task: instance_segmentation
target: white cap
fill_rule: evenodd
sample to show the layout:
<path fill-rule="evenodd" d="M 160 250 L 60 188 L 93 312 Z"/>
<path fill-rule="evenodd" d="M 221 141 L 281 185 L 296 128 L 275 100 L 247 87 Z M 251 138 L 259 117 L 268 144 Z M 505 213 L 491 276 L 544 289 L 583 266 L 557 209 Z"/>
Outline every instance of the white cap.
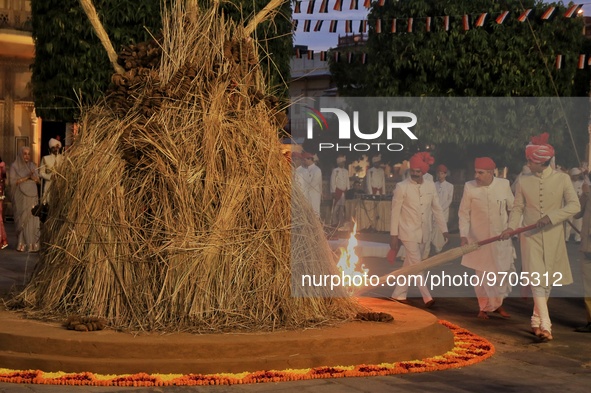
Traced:
<path fill-rule="evenodd" d="M 571 176 L 575 176 L 580 174 L 583 172 L 580 169 L 575 167 L 576 168 L 571 168 L 569 172 L 569 173 Z"/>

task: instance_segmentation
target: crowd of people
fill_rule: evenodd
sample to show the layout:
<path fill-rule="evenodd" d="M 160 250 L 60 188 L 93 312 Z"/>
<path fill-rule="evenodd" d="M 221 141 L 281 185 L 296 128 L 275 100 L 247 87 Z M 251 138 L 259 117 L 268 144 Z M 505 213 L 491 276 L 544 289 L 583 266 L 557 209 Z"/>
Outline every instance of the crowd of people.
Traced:
<path fill-rule="evenodd" d="M 491 157 L 477 157 L 474 163 L 474 179 L 465 183 L 458 213 L 460 244 L 464 246 L 495 238 L 499 240 L 484 245 L 462 257 L 461 265 L 474 270 L 474 275 L 480 278 L 474 287 L 479 309 L 477 316 L 487 320 L 493 312 L 505 318 L 511 317 L 503 306 L 503 301 L 511 291 L 510 281 L 499 278 L 516 272 L 514 239 L 518 228 L 531 227 L 526 231 L 518 231 L 523 274 L 533 277 L 552 277 L 552 280 L 531 280 L 529 286 L 534 302 L 531 320 L 532 333 L 544 341 L 552 340 L 552 325 L 547 305 L 554 284 L 567 285 L 573 282 L 566 246 L 571 237 L 581 245 L 588 324 L 576 330 L 582 332 L 591 332 L 591 184 L 586 170 L 573 168 L 566 172 L 554 166 L 554 151 L 546 133 L 533 138 L 525 150 L 526 165 L 511 185 L 509 180 L 494 176 L 498 166 Z M 448 169 L 444 164 L 437 165 L 435 181 L 428 172 L 435 159 L 427 152 L 419 152 L 410 158 L 408 176 L 396 183 L 392 196 L 390 227 L 390 258 L 397 255 L 400 248 L 404 247 L 404 266 L 418 265 L 427 258 L 433 246 L 435 253 L 441 252 L 449 237 L 448 228 L 449 212 L 453 197 L 454 186 L 447 181 Z M 322 193 L 322 172 L 314 162 L 314 155 L 304 152 L 295 156 L 294 161 L 296 181 L 319 216 Z M 346 158 L 340 155 L 330 177 L 330 190 L 333 201 L 329 223 L 337 226 L 347 219 L 344 200 L 352 186 L 345 166 Z M 385 175 L 379 155 L 372 158 L 364 180 L 366 195 L 386 195 Z M 395 286 L 390 299 L 407 304 L 408 286 Z M 431 307 L 435 301 L 426 286 L 420 284 L 419 288 L 425 307 Z M 491 280 L 491 273 L 500 279 Z"/>

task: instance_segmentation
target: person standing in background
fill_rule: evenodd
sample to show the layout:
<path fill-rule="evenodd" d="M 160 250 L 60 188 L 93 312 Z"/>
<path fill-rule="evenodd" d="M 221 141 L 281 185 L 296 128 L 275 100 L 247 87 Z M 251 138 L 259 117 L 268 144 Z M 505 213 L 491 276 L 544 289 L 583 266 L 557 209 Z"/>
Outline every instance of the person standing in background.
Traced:
<path fill-rule="evenodd" d="M 448 223 L 449 219 L 449 211 L 453 198 L 454 186 L 446 180 L 448 173 L 448 169 L 445 165 L 441 164 L 437 166 L 437 177 L 438 179 L 435 183 L 436 190 L 438 195 L 440 204 L 443 211 L 445 222 Z M 445 243 L 442 233 L 439 229 L 435 222 L 433 224 L 432 238 L 431 242 L 435 248 L 435 253 L 440 253 Z"/>
<path fill-rule="evenodd" d="M 340 226 L 345 222 L 345 193 L 350 189 L 349 174 L 348 170 L 345 168 L 346 160 L 346 156 L 340 156 L 336 158 L 337 167 L 332 170 L 330 181 L 330 190 L 333 201 L 333 205 L 331 217 L 331 223 L 338 228 Z"/>
<path fill-rule="evenodd" d="M 367 194 L 372 195 L 385 195 L 385 173 L 381 165 L 381 155 L 377 155 L 372 158 L 372 167 L 367 171 L 366 178 L 366 190 Z"/>

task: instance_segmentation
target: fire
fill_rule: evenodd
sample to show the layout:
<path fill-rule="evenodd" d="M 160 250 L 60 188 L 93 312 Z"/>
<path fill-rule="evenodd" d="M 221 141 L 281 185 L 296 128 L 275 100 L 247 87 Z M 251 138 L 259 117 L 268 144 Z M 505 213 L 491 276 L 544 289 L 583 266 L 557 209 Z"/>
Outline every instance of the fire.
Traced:
<path fill-rule="evenodd" d="M 360 260 L 355 250 L 358 244 L 356 236 L 357 230 L 357 223 L 354 222 L 353 230 L 348 240 L 347 248 L 341 247 L 339 248 L 340 254 L 340 258 L 337 264 L 339 271 L 343 274 L 351 277 L 351 282 L 355 282 L 354 277 L 358 275 L 362 277 L 368 273 L 369 269 L 366 268 L 364 264 L 359 265 Z"/>

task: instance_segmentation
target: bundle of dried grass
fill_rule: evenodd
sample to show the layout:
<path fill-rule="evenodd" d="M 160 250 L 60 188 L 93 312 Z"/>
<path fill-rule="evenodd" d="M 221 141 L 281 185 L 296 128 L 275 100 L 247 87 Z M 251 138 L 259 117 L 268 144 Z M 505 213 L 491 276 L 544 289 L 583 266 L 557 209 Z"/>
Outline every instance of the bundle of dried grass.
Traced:
<path fill-rule="evenodd" d="M 314 297 L 292 297 L 290 285 L 301 274 L 335 274 L 333 255 L 324 239 L 321 225 L 299 191 L 292 192 L 291 166 L 282 155 L 276 131 L 284 124 L 275 100 L 268 97 L 257 61 L 255 43 L 242 28 L 220 17 L 216 10 L 198 10 L 192 1 L 179 1 L 163 14 L 162 57 L 158 68 L 118 59 L 127 71 L 114 77 L 113 89 L 102 104 L 83 111 L 80 138 L 69 151 L 54 183 L 51 196 L 50 216 L 44 227 L 44 250 L 31 282 L 14 301 L 35 314 L 62 319 L 69 314 L 91 315 L 107 319 L 112 327 L 138 330 L 195 331 L 262 330 L 303 327 L 354 318 L 360 307 L 348 297 L 330 297 L 326 288 L 315 288 Z"/>

